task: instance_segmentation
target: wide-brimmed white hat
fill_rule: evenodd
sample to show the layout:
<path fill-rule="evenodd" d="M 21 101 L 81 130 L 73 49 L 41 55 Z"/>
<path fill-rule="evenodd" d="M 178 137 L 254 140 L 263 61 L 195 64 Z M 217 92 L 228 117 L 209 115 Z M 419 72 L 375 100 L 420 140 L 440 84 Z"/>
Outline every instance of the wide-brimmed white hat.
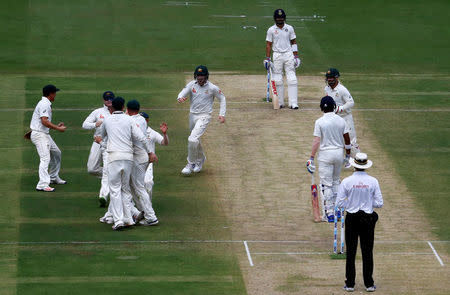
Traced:
<path fill-rule="evenodd" d="M 354 158 L 350 158 L 349 163 L 354 167 L 360 169 L 367 169 L 371 167 L 373 163 L 370 159 L 369 161 L 368 158 L 367 154 L 363 153 L 357 153 Z"/>

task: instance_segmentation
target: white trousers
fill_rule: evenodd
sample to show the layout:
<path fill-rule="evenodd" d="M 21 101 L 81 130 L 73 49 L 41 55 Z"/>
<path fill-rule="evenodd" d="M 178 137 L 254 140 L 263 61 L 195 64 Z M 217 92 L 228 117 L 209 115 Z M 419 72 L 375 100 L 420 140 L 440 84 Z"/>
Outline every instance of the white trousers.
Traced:
<path fill-rule="evenodd" d="M 193 164 L 202 162 L 206 159 L 200 140 L 200 138 L 204 133 L 211 119 L 211 114 L 194 114 L 190 113 L 190 130 L 191 132 L 188 138 L 188 155 L 187 160 L 189 164 Z"/>
<path fill-rule="evenodd" d="M 112 162 L 108 163 L 107 169 L 108 173 L 108 179 L 110 194 L 110 203 L 109 210 L 113 217 L 115 224 L 122 221 L 125 224 L 130 225 L 134 224 L 132 219 L 131 210 L 129 206 L 131 202 L 130 179 L 131 173 L 133 166 L 133 161 L 125 160 L 117 160 Z"/>
<path fill-rule="evenodd" d="M 147 220 L 152 220 L 156 219 L 156 217 L 151 201 L 150 197 L 145 187 L 145 176 L 148 163 L 138 163 L 134 162 L 131 177 L 131 184 L 133 199 L 135 203 L 137 208 L 144 211 L 144 218 Z"/>
<path fill-rule="evenodd" d="M 93 143 L 91 147 L 88 159 L 87 166 L 88 173 L 96 175 L 102 175 L 102 170 L 103 172 L 102 165 L 102 159 L 103 149 L 102 149 L 100 144 L 93 142 Z"/>
<path fill-rule="evenodd" d="M 356 132 L 353 119 L 352 114 L 347 114 L 341 117 L 346 121 L 346 122 L 350 130 L 349 129 L 349 134 L 352 147 L 351 150 L 351 154 L 353 157 L 357 154 L 356 153 L 360 152 L 359 146 L 357 143 L 357 139 Z"/>
<path fill-rule="evenodd" d="M 144 179 L 145 187 L 146 190 L 149 195 L 151 201 L 152 199 L 152 189 L 154 184 L 153 171 L 153 163 L 149 163 L 149 164 L 146 171 Z"/>
<path fill-rule="evenodd" d="M 298 83 L 295 71 L 294 56 L 292 51 L 287 52 L 283 53 L 273 52 L 273 79 L 277 86 L 280 107 L 284 105 L 284 90 L 283 73 L 285 71 L 288 88 L 288 100 L 289 106 L 296 107 L 298 106 Z"/>
<path fill-rule="evenodd" d="M 106 146 L 105 148 L 101 148 L 102 159 L 103 161 L 102 173 L 101 182 L 101 186 L 99 194 L 99 196 L 104 198 L 108 200 L 109 193 L 108 174 L 107 168 L 108 164 L 108 154 L 106 150 Z"/>
<path fill-rule="evenodd" d="M 320 180 L 320 184 L 324 199 L 323 202 L 324 202 L 323 206 L 328 214 L 333 214 L 334 210 L 335 202 L 340 182 L 340 175 L 343 164 L 344 156 L 344 149 L 333 149 L 331 150 L 320 150 L 318 158 L 318 169 Z"/>
<path fill-rule="evenodd" d="M 51 180 L 53 180 L 57 178 L 59 174 L 61 163 L 61 151 L 48 133 L 40 132 L 36 131 L 32 131 L 31 135 L 31 139 L 32 143 L 36 146 L 37 151 L 40 158 L 39 171 L 39 181 L 36 187 L 38 189 L 42 189 L 49 186 Z"/>

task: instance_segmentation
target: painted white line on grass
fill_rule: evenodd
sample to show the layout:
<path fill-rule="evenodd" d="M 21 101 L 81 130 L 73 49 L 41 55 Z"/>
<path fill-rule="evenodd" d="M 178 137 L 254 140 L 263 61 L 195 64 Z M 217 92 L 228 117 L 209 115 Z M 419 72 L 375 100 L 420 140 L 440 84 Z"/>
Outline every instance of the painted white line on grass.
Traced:
<path fill-rule="evenodd" d="M 244 15 L 211 15 L 212 17 L 221 18 L 245 18 L 248 16 Z"/>
<path fill-rule="evenodd" d="M 199 29 L 210 28 L 214 29 L 221 28 L 225 28 L 225 26 L 216 26 L 200 25 L 195 25 L 197 26 L 192 26 L 192 28 Z"/>
<path fill-rule="evenodd" d="M 330 252 L 254 252 L 251 254 L 256 255 L 328 255 L 332 253 Z M 375 255 L 380 256 L 402 255 L 432 255 L 431 253 L 413 252 L 394 252 L 390 253 L 375 253 Z"/>
<path fill-rule="evenodd" d="M 441 265 L 442 266 L 444 266 L 444 264 L 442 260 L 435 249 L 430 241 L 427 241 L 428 244 L 432 250 L 436 258 Z"/>
<path fill-rule="evenodd" d="M 248 259 L 250 266 L 254 266 L 250 252 L 247 242 L 248 241 L 243 241 L 246 251 Z"/>

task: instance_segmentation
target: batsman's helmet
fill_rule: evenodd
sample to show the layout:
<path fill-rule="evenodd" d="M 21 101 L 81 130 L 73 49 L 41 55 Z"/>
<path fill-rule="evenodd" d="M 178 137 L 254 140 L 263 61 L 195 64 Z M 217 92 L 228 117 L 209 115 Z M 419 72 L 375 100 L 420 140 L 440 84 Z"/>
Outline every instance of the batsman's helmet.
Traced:
<path fill-rule="evenodd" d="M 329 96 L 326 96 L 322 98 L 320 103 L 320 107 L 323 112 L 329 112 L 334 110 L 336 106 L 336 104 L 333 98 Z"/>
<path fill-rule="evenodd" d="M 209 77 L 209 73 L 207 67 L 203 65 L 198 65 L 200 66 L 197 66 L 194 72 L 194 79 L 198 78 L 196 77 L 199 76 L 206 76 L 206 79 L 210 78 Z"/>
<path fill-rule="evenodd" d="M 336 78 L 340 77 L 340 75 L 339 71 L 335 68 L 329 68 L 329 69 L 326 73 L 326 75 L 325 73 L 326 78 L 332 78 L 332 77 Z"/>
<path fill-rule="evenodd" d="M 274 20 L 278 19 L 276 18 L 281 18 L 286 19 L 286 15 L 284 10 L 282 9 L 276 9 L 274 12 Z"/>

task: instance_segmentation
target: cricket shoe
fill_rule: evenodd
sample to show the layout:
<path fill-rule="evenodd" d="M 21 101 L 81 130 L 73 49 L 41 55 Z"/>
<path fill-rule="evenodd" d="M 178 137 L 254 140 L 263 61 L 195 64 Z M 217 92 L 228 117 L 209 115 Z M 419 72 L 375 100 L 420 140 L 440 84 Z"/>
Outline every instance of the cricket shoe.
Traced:
<path fill-rule="evenodd" d="M 125 226 L 125 224 L 124 223 L 120 221 L 120 222 L 115 223 L 112 227 L 112 229 L 118 231 L 118 230 L 122 230 Z"/>
<path fill-rule="evenodd" d="M 136 224 L 137 223 L 144 219 L 144 211 L 142 211 L 137 214 L 133 215 L 133 220 Z"/>
<path fill-rule="evenodd" d="M 189 175 L 193 172 L 195 165 L 196 164 L 189 164 L 189 163 L 182 169 L 181 173 L 184 175 Z"/>
<path fill-rule="evenodd" d="M 52 192 L 56 189 L 48 186 L 47 187 L 41 188 L 36 188 L 36 191 L 51 192 Z"/>
<path fill-rule="evenodd" d="M 145 220 L 145 219 L 140 221 L 139 224 L 146 226 L 154 226 L 158 224 L 159 222 L 157 218 L 150 220 Z"/>
<path fill-rule="evenodd" d="M 288 107 L 291 109 L 295 109 L 295 110 L 299 109 L 299 107 L 295 105 Z"/>
<path fill-rule="evenodd" d="M 376 290 L 376 286 L 374 285 L 370 287 L 367 287 L 366 290 L 368 292 L 375 292 Z"/>
<path fill-rule="evenodd" d="M 348 161 L 346 164 L 345 162 L 344 168 L 346 169 L 350 169 L 352 167 L 350 163 Z"/>
<path fill-rule="evenodd" d="M 102 217 L 98 220 L 102 223 L 110 224 L 114 224 L 114 222 L 113 217 L 109 216 L 104 216 Z"/>
<path fill-rule="evenodd" d="M 349 287 L 345 285 L 343 288 L 345 291 L 350 292 L 354 292 L 354 287 Z"/>
<path fill-rule="evenodd" d="M 199 173 L 202 169 L 202 167 L 205 161 L 206 161 L 206 157 L 202 160 L 204 161 L 200 161 L 194 165 L 193 172 L 195 173 Z"/>
<path fill-rule="evenodd" d="M 59 177 L 56 178 L 52 180 L 51 181 L 52 185 L 53 184 L 63 185 L 67 183 L 68 182 L 64 180 Z"/>
<path fill-rule="evenodd" d="M 104 208 L 106 207 L 107 201 L 105 197 L 101 196 L 100 195 L 98 199 L 99 201 L 99 207 Z"/>

